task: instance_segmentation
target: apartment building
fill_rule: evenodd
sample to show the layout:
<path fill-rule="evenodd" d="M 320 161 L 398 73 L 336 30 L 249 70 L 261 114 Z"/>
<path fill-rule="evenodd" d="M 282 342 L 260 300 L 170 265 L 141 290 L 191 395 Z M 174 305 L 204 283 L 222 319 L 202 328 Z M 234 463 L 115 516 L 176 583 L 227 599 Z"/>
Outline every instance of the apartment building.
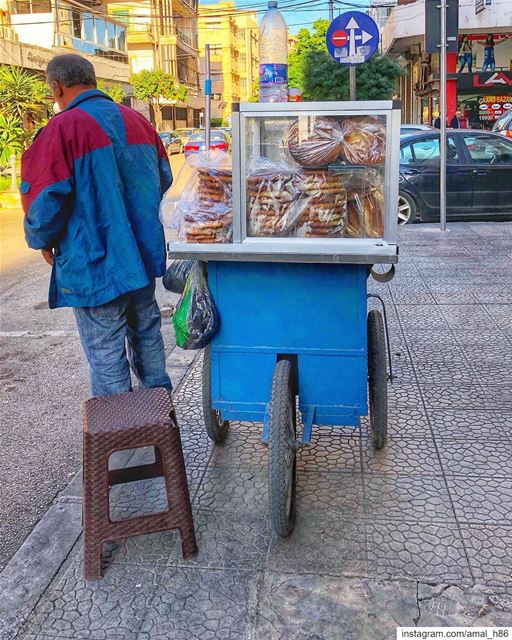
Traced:
<path fill-rule="evenodd" d="M 106 5 L 96 0 L 78 2 L 77 0 L 0 0 L 0 64 L 10 65 L 24 68 L 36 72 L 43 72 L 50 59 L 56 55 L 73 52 L 85 56 L 94 64 L 97 77 L 111 83 L 127 83 L 129 76 L 129 71 L 126 34 L 126 27 L 121 23 L 108 17 Z"/>
<path fill-rule="evenodd" d="M 229 125 L 232 108 L 232 104 L 250 100 L 254 95 L 254 87 L 259 78 L 259 31 L 256 11 L 237 10 L 235 2 L 227 1 L 212 5 L 201 5 L 199 9 L 199 48 L 201 81 L 204 82 L 205 72 L 205 45 L 210 44 L 210 58 L 213 99 L 212 104 L 212 117 L 220 119 Z"/>
<path fill-rule="evenodd" d="M 470 127 L 490 128 L 497 118 L 512 106 L 512 0 L 475 0 L 470 2 L 459 0 L 459 51 L 447 54 L 447 109 L 449 120 L 457 108 L 461 108 Z M 402 101 L 402 117 L 404 122 L 432 124 L 439 112 L 439 92 L 440 62 L 438 53 L 429 54 L 425 50 L 425 0 L 399 0 L 399 6 L 392 9 L 382 30 L 382 46 L 384 53 L 396 56 L 409 73 L 400 80 L 400 97 Z"/>
<path fill-rule="evenodd" d="M 188 97 L 186 103 L 170 104 L 164 107 L 162 112 L 165 129 L 173 129 L 177 127 L 199 126 L 200 111 L 203 105 L 199 82 L 199 70 L 197 6 L 197 0 L 143 0 L 131 2 L 113 0 L 109 2 L 109 15 L 124 25 L 127 31 L 127 49 L 131 72 L 136 73 L 145 70 L 161 69 L 171 74 L 188 89 Z"/>

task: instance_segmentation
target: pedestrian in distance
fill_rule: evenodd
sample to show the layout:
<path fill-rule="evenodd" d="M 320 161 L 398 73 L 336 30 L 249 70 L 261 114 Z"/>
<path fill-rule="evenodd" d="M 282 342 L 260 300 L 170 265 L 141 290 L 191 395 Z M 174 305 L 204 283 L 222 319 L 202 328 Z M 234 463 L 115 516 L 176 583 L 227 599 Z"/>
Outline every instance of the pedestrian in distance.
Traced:
<path fill-rule="evenodd" d="M 92 395 L 100 397 L 132 390 L 130 367 L 144 388 L 164 387 L 170 392 L 173 386 L 166 371 L 160 312 L 155 297 L 155 279 L 165 274 L 166 260 L 164 233 L 159 220 L 159 205 L 163 194 L 172 184 L 172 174 L 165 149 L 157 133 L 143 116 L 130 108 L 116 103 L 98 89 L 93 65 L 83 57 L 69 54 L 55 57 L 47 64 L 46 77 L 59 111 L 39 133 L 22 158 L 21 185 L 25 233 L 29 247 L 41 250 L 44 258 L 52 268 L 49 291 L 49 308 L 72 307 L 84 351 L 90 366 Z"/>
<path fill-rule="evenodd" d="M 441 127 L 440 115 L 439 117 L 439 115 L 435 118 L 434 123 L 434 125 L 433 126 L 438 129 L 442 128 Z"/>
<path fill-rule="evenodd" d="M 457 110 L 452 118 L 450 122 L 449 127 L 453 129 L 461 129 L 462 127 L 461 120 L 463 115 L 461 111 Z"/>

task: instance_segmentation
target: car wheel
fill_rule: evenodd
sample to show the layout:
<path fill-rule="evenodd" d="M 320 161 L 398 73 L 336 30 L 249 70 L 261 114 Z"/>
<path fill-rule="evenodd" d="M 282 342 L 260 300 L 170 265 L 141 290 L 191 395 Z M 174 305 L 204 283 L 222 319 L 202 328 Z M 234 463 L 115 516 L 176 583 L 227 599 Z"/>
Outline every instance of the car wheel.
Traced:
<path fill-rule="evenodd" d="M 416 218 L 417 214 L 417 207 L 415 202 L 413 198 L 408 194 L 404 192 L 400 192 L 398 202 L 398 224 L 402 225 L 414 222 Z"/>

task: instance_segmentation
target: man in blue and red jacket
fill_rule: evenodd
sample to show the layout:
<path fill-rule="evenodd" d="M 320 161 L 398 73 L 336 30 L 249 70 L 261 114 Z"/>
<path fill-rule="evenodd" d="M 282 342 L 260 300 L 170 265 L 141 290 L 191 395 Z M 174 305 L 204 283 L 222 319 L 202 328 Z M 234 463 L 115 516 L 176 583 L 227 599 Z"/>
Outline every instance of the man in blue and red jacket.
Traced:
<path fill-rule="evenodd" d="M 160 200 L 173 181 L 166 152 L 158 135 L 144 117 L 128 107 L 116 104 L 97 88 L 93 65 L 84 58 L 71 54 L 56 57 L 47 65 L 47 80 L 60 111 L 41 131 L 22 158 L 22 201 L 26 216 L 24 224 L 27 243 L 32 248 L 41 250 L 44 258 L 52 267 L 49 295 L 49 307 L 73 307 L 82 344 L 91 368 L 91 384 L 93 396 L 109 395 L 131 390 L 130 365 L 143 387 L 164 387 L 171 391 L 171 382 L 166 372 L 160 313 L 155 297 L 155 278 L 164 275 L 166 263 L 164 232 L 158 217 Z"/>

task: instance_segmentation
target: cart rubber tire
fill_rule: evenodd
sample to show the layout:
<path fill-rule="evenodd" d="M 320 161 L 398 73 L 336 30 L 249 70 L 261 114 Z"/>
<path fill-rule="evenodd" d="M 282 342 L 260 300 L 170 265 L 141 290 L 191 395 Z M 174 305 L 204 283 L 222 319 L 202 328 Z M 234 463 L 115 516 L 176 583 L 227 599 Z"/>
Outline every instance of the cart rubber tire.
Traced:
<path fill-rule="evenodd" d="M 369 392 L 370 416 L 372 441 L 375 448 L 380 449 L 385 445 L 387 437 L 387 414 L 388 410 L 387 391 L 386 344 L 382 314 L 376 310 L 371 310 L 368 314 L 367 322 L 368 332 L 368 370 Z"/>
<path fill-rule="evenodd" d="M 296 429 L 295 398 L 292 392 L 291 375 L 292 371 L 290 361 L 282 360 L 276 364 L 272 385 L 272 393 L 270 405 L 269 468 L 269 503 L 270 519 L 275 533 L 281 537 L 289 536 L 295 525 L 296 451 Z"/>
<path fill-rule="evenodd" d="M 221 420 L 220 412 L 212 408 L 211 393 L 211 351 L 209 345 L 205 347 L 203 357 L 202 384 L 202 400 L 204 421 L 207 434 L 210 439 L 216 443 L 220 443 L 224 441 L 227 435 L 230 423 L 226 420 Z"/>

